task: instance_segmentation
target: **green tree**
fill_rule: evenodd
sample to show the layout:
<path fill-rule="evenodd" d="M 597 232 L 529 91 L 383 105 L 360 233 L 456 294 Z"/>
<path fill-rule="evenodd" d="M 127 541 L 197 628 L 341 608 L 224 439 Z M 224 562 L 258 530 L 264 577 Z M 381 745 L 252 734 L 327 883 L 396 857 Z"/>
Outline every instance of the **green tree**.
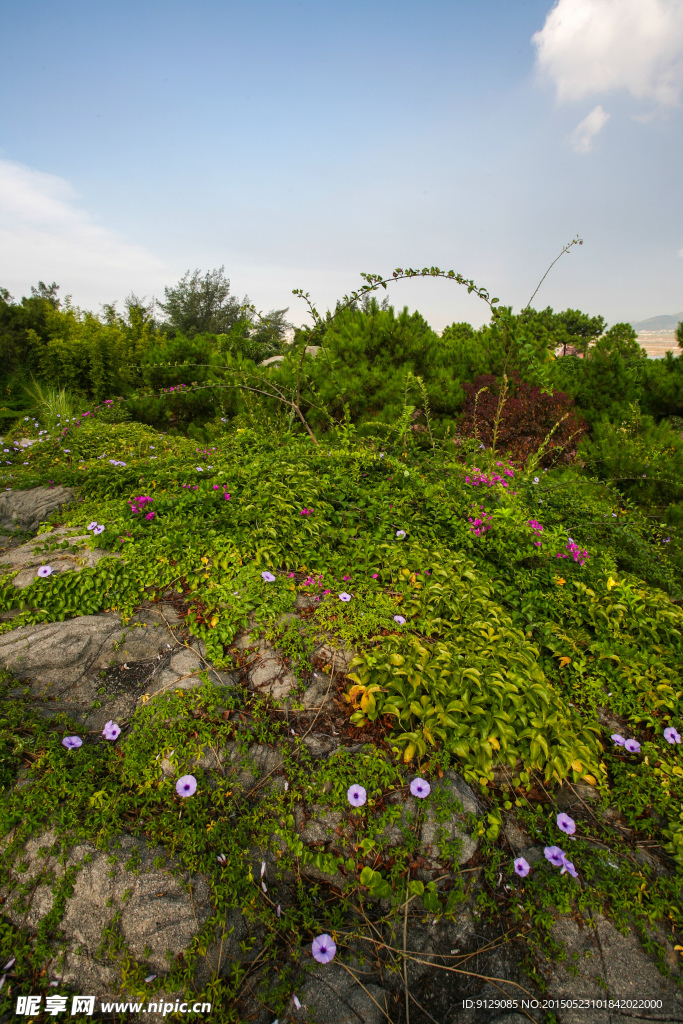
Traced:
<path fill-rule="evenodd" d="M 243 308 L 248 302 L 246 295 L 242 304 L 235 296 L 230 295 L 230 281 L 225 277 L 223 265 L 202 276 L 199 270 L 187 271 L 175 287 L 165 287 L 166 302 L 159 302 L 159 307 L 165 313 L 171 329 L 190 338 L 198 334 L 228 334 L 239 320 L 249 320 Z"/>

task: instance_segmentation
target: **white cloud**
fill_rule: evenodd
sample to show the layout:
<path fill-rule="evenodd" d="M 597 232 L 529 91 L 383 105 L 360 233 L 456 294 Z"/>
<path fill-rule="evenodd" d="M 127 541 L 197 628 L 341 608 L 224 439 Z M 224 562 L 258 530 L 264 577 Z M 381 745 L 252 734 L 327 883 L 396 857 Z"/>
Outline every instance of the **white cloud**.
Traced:
<path fill-rule="evenodd" d="M 558 101 L 577 100 L 599 93 L 626 90 L 635 98 L 652 100 L 664 106 L 677 105 L 683 83 L 683 0 L 558 0 L 548 14 L 543 28 L 531 38 L 537 49 L 537 66 L 542 75 L 555 83 Z"/>
<path fill-rule="evenodd" d="M 586 153 L 590 151 L 592 147 L 593 140 L 602 129 L 609 119 L 611 115 L 605 111 L 601 105 L 598 105 L 580 122 L 572 135 L 572 143 L 576 151 L 582 153 Z"/>
<path fill-rule="evenodd" d="M 85 306 L 95 307 L 101 302 L 124 296 L 132 290 L 139 294 L 161 293 L 164 280 L 168 282 L 168 272 L 164 264 L 143 247 L 129 243 L 115 232 L 99 224 L 77 204 L 76 194 L 68 182 L 61 178 L 11 161 L 0 160 L 0 284 L 17 297 L 29 293 L 29 285 L 55 280 L 61 287 L 61 295 L 72 293 L 76 302 Z"/>

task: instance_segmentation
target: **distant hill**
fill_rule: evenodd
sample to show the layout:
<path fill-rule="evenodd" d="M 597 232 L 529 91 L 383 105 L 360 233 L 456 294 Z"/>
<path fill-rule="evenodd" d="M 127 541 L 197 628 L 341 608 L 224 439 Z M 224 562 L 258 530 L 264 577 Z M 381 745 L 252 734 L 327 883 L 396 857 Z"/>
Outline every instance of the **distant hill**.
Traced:
<path fill-rule="evenodd" d="M 683 311 L 673 315 L 661 315 L 637 322 L 631 322 L 631 326 L 639 333 L 642 331 L 675 331 L 679 322 L 683 321 Z"/>

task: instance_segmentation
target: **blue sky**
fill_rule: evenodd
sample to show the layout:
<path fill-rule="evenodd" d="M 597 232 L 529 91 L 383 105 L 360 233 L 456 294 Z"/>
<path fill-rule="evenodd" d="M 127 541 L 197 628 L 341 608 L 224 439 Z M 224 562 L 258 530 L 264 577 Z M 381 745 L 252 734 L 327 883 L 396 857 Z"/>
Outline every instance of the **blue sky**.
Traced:
<path fill-rule="evenodd" d="M 56 281 L 78 304 L 92 308 L 130 293 L 158 296 L 188 268 L 225 266 L 235 294 L 247 294 L 260 309 L 289 306 L 292 322 L 304 322 L 305 311 L 290 289 L 303 286 L 323 309 L 359 283 L 359 272 L 436 264 L 472 276 L 517 309 L 525 304 L 548 263 L 577 232 L 585 243 L 560 261 L 539 293 L 535 305 L 572 306 L 618 321 L 683 310 L 683 138 L 680 99 L 683 82 L 683 0 L 457 0 L 312 2 L 308 0 L 80 2 L 25 0 L 0 7 L 0 280 L 18 297 L 39 279 Z M 391 302 L 420 309 L 437 330 L 456 319 L 481 323 L 486 308 L 444 281 L 396 285 Z"/>

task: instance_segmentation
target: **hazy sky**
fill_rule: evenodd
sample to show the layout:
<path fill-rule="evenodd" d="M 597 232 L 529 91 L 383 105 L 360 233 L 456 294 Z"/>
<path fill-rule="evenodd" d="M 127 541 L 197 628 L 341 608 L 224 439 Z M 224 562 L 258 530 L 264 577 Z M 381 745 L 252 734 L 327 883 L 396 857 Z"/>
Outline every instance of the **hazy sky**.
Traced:
<path fill-rule="evenodd" d="M 683 310 L 683 0 L 411 0 L 241 0 L 86 0 L 24 0 L 0 5 L 0 283 L 18 297 L 39 280 L 55 281 L 81 305 L 92 308 L 132 292 L 151 297 L 189 268 L 225 265 L 234 292 L 264 309 L 289 306 L 292 322 L 304 322 L 305 311 L 290 289 L 307 288 L 323 309 L 360 282 L 359 271 L 389 272 L 396 266 L 438 265 L 470 275 L 516 309 L 524 305 L 549 262 L 577 232 L 585 243 L 560 261 L 537 296 L 536 306 L 576 307 L 620 321 Z M 419 308 L 437 330 L 455 319 L 481 323 L 486 309 L 451 283 L 428 281 L 403 283 L 390 292 L 393 304 Z"/>

